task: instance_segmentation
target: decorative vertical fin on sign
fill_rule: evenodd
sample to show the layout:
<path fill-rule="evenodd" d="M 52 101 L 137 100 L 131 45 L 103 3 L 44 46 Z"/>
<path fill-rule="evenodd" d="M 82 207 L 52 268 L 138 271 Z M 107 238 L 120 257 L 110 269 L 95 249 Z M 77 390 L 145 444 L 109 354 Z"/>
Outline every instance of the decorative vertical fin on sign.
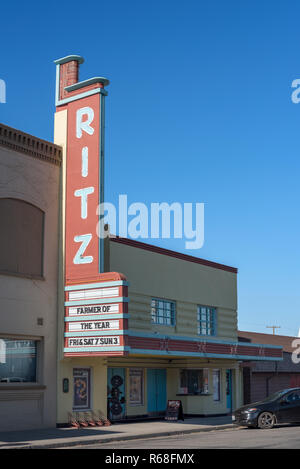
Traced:
<path fill-rule="evenodd" d="M 104 229 L 104 226 L 102 226 L 102 222 L 104 215 L 103 211 L 104 197 L 104 147 L 105 125 L 105 96 L 101 94 L 100 98 L 101 102 L 100 111 L 100 153 L 99 176 L 99 182 L 100 180 L 99 189 L 99 202 L 100 212 L 98 213 L 99 217 L 100 225 L 100 230 Z M 99 256 L 99 272 L 104 272 L 104 239 L 102 235 L 99 238 L 99 247 L 98 247 L 100 255 Z"/>

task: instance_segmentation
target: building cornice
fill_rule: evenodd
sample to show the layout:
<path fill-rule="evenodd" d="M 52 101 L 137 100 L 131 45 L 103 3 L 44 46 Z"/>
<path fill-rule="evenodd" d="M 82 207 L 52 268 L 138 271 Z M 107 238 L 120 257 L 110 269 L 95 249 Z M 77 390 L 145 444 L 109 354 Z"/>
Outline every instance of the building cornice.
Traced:
<path fill-rule="evenodd" d="M 16 151 L 47 162 L 59 166 L 61 165 L 62 157 L 62 148 L 54 143 L 40 139 L 31 135 L 0 123 L 0 146 Z"/>

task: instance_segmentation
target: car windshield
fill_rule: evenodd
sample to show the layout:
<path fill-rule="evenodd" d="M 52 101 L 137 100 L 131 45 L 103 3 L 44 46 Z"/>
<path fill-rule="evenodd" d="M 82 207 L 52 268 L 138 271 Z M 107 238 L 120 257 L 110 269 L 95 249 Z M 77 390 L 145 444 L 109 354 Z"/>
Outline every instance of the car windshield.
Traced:
<path fill-rule="evenodd" d="M 262 402 L 270 402 L 275 400 L 283 396 L 283 395 L 288 391 L 285 390 L 277 392 L 262 400 Z"/>

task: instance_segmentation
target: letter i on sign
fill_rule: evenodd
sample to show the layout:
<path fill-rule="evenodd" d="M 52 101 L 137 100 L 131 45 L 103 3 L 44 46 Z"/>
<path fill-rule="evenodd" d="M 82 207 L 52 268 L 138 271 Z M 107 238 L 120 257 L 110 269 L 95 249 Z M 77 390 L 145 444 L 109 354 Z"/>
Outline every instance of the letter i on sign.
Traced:
<path fill-rule="evenodd" d="M 88 175 L 88 147 L 83 147 L 82 150 L 82 169 L 81 171 L 82 177 L 87 177 Z"/>

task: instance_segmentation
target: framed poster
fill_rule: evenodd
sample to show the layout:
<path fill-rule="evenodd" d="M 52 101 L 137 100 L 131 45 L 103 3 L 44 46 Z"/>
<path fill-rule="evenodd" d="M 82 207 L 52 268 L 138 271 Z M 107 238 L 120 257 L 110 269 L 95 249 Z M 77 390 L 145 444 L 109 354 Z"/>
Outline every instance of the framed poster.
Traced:
<path fill-rule="evenodd" d="M 143 369 L 130 369 L 129 372 L 129 388 L 130 398 L 129 396 L 130 405 L 143 405 L 144 401 L 143 396 Z"/>
<path fill-rule="evenodd" d="M 75 368 L 73 371 L 73 409 L 75 410 L 86 409 L 90 408 L 90 369 L 79 368 Z"/>

